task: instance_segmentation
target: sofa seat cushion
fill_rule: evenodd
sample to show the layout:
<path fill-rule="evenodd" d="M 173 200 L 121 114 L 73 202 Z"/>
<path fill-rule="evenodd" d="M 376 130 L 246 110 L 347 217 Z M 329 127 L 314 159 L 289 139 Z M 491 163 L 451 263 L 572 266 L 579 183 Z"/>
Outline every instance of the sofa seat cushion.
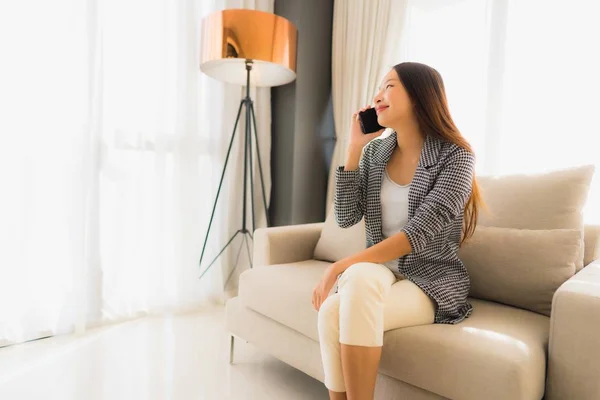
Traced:
<path fill-rule="evenodd" d="M 246 306 L 309 337 L 318 342 L 317 317 L 317 312 L 313 307 L 311 303 L 312 292 L 316 284 L 322 277 L 325 269 L 332 263 L 314 260 L 293 263 L 265 266 L 254 268 L 243 272 L 239 279 L 239 297 Z"/>
<path fill-rule="evenodd" d="M 544 392 L 546 354 L 549 332 L 549 318 L 543 315 L 501 304 L 470 298 L 473 309 L 471 316 L 459 324 L 454 325 L 440 324 L 403 328 L 386 332 L 380 368 L 381 373 L 448 398 L 467 400 L 500 400 L 541 399 Z M 330 263 L 312 260 L 300 262 L 260 267 L 246 271 L 240 275 L 239 296 L 246 306 L 318 342 L 317 313 L 312 307 L 311 300 L 312 290 Z"/>
<path fill-rule="evenodd" d="M 384 345 L 379 372 L 448 398 L 467 400 L 474 399 L 501 400 L 541 399 L 544 393 L 547 349 L 550 319 L 545 316 L 516 308 L 482 300 L 469 299 L 473 307 L 472 315 L 461 323 L 454 325 L 437 324 L 399 329 L 387 332 L 384 337 Z"/>

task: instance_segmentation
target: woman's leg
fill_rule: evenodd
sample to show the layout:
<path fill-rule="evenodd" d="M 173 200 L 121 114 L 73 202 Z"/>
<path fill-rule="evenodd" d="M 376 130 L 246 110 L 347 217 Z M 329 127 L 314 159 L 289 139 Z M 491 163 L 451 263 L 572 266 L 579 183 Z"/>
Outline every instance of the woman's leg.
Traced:
<path fill-rule="evenodd" d="M 432 324 L 434 320 L 437 304 L 428 296 L 415 284 L 408 280 L 399 280 L 391 286 L 385 303 L 384 312 L 384 331 L 413 326 Z"/>
<path fill-rule="evenodd" d="M 329 394 L 330 400 L 346 400 L 348 399 L 346 393 L 347 392 L 336 392 L 329 390 Z"/>
<path fill-rule="evenodd" d="M 339 308 L 340 298 L 339 294 L 333 294 L 326 299 L 320 307 L 318 317 L 318 327 L 320 348 L 325 378 L 325 385 L 329 390 L 330 400 L 346 400 L 346 392 L 342 370 L 339 336 Z"/>
<path fill-rule="evenodd" d="M 346 270 L 339 279 L 339 310 L 340 318 L 339 322 L 341 363 L 348 399 L 354 400 L 373 399 L 375 384 L 383 342 L 384 322 L 384 311 L 387 294 L 397 278 L 386 266 L 373 263 L 357 263 Z"/>
<path fill-rule="evenodd" d="M 373 400 L 375 385 L 381 354 L 382 346 L 372 347 L 341 344 L 341 357 L 344 375 L 344 379 L 347 383 L 348 400 Z"/>
<path fill-rule="evenodd" d="M 326 387 L 330 390 L 330 399 L 345 399 L 347 390 L 349 399 L 372 399 L 383 341 L 383 332 L 399 328 L 433 323 L 435 311 L 435 303 L 413 283 L 407 280 L 398 281 L 391 271 L 383 265 L 370 263 L 359 263 L 345 271 L 339 283 L 339 293 L 329 296 L 320 308 L 318 324 Z"/>

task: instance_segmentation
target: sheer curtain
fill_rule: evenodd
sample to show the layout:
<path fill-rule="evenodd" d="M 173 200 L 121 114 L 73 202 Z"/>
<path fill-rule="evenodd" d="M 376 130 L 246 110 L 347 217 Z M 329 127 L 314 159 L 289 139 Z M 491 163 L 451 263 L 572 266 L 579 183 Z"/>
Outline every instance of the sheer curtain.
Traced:
<path fill-rule="evenodd" d="M 390 34 L 381 49 L 398 46 L 396 40 L 400 37 L 400 45 L 392 64 L 404 61 L 423 62 L 436 68 L 443 76 L 452 114 L 459 128 L 473 145 L 477 153 L 479 174 L 535 173 L 584 164 L 595 164 L 597 169 L 584 214 L 587 223 L 600 223 L 600 152 L 596 145 L 600 132 L 596 119 L 596 110 L 600 109 L 600 59 L 597 51 L 600 26 L 595 20 L 600 11 L 600 2 L 577 0 L 568 3 L 557 0 L 408 0 L 405 13 L 396 17 L 405 19 L 404 27 Z M 346 70 L 355 69 L 370 70 L 370 61 L 366 59 L 353 66 L 346 65 Z M 336 126 L 338 137 L 345 134 Z M 352 112 L 349 107 L 343 112 L 349 116 Z M 366 36 L 363 43 L 371 42 Z M 330 190 L 334 182 L 330 179 Z"/>
<path fill-rule="evenodd" d="M 222 302 L 225 282 L 236 260 L 233 245 L 201 280 L 198 262 L 242 89 L 232 85 L 224 85 L 201 74 L 198 68 L 200 18 L 217 9 L 239 7 L 272 11 L 273 1 L 120 0 L 58 0 L 53 2 L 37 1 L 22 3 L 16 2 L 0 4 L 0 33 L 5 61 L 0 68 L 0 104 L 3 116 L 0 120 L 0 181 L 3 185 L 0 213 L 0 345 L 74 331 L 82 331 L 91 326 L 128 319 L 147 314 L 195 309 L 208 302 Z M 236 141 L 203 264 L 212 259 L 233 233 L 231 229 L 241 221 L 240 162 L 243 147 Z M 254 90 L 265 177 L 269 185 L 270 119 L 269 90 Z"/>

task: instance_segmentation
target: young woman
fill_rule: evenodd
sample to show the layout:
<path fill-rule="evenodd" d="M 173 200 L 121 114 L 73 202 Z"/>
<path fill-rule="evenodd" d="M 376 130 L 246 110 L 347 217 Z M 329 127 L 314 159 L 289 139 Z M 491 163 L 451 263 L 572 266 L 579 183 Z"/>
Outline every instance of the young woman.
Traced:
<path fill-rule="evenodd" d="M 437 323 L 456 324 L 471 315 L 472 307 L 467 301 L 470 284 L 467 270 L 457 255 L 460 244 L 474 233 L 481 200 L 474 173 L 475 157 L 472 149 L 456 127 L 449 112 L 442 78 L 436 70 L 424 64 L 408 62 L 396 65 L 386 74 L 374 99 L 379 124 L 393 130 L 390 136 L 376 140 L 384 131 L 363 135 L 358 120 L 358 112 L 352 115 L 351 134 L 346 163 L 337 169 L 334 207 L 336 223 L 345 229 L 365 219 L 367 249 L 330 265 L 313 292 L 312 303 L 318 314 L 318 326 L 325 380 L 331 399 L 372 400 L 385 331 L 410 326 Z M 339 275 L 336 294 L 329 295 Z"/>

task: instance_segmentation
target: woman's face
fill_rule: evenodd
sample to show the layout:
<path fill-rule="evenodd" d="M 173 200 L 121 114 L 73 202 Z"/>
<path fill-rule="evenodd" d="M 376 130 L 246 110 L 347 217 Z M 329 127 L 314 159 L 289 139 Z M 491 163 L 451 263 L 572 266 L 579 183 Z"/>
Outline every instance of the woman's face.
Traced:
<path fill-rule="evenodd" d="M 378 117 L 379 124 L 385 127 L 391 127 L 396 123 L 413 117 L 413 106 L 411 101 L 395 70 L 392 68 L 384 77 L 377 93 L 374 98 L 374 102 Z"/>

